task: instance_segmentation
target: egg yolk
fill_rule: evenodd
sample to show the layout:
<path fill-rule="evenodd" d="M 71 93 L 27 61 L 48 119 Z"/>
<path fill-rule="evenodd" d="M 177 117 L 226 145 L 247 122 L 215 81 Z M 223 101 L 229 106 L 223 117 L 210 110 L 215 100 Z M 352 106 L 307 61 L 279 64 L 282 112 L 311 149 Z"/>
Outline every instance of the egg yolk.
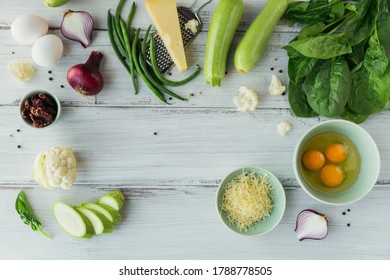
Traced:
<path fill-rule="evenodd" d="M 320 173 L 320 177 L 323 183 L 328 186 L 331 187 L 335 187 L 341 184 L 345 177 L 344 173 L 341 168 L 335 165 L 330 164 L 323 167 Z"/>
<path fill-rule="evenodd" d="M 309 150 L 305 152 L 303 156 L 303 162 L 304 166 L 310 170 L 318 170 L 322 168 L 325 162 L 325 157 L 321 151 L 317 150 Z"/>
<path fill-rule="evenodd" d="M 326 148 L 325 154 L 327 159 L 333 162 L 338 163 L 343 162 L 346 158 L 347 154 L 347 150 L 344 145 L 343 145 L 339 143 L 333 143 Z"/>

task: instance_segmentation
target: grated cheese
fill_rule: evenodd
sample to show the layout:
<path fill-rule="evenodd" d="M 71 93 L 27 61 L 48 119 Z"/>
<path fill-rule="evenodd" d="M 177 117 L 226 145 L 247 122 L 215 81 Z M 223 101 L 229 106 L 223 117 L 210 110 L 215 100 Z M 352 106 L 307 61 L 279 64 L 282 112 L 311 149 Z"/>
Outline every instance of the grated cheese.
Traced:
<path fill-rule="evenodd" d="M 260 177 L 252 173 L 244 172 L 227 184 L 222 199 L 222 210 L 225 211 L 230 222 L 235 223 L 240 231 L 247 230 L 257 222 L 270 216 L 271 211 L 273 207 L 272 203 L 271 192 L 272 187 L 267 175 Z"/>

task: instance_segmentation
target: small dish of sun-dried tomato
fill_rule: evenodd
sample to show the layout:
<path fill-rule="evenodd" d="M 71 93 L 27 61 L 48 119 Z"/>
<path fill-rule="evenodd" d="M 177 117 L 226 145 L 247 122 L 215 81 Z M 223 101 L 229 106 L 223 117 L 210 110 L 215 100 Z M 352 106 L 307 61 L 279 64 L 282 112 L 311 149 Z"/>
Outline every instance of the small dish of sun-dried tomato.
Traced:
<path fill-rule="evenodd" d="M 25 95 L 22 99 L 19 106 L 20 110 L 20 114 L 24 122 L 29 126 L 37 128 L 43 128 L 47 127 L 51 125 L 58 120 L 61 110 L 61 106 L 60 102 L 57 97 L 53 94 L 49 92 L 42 90 L 36 90 Z"/>

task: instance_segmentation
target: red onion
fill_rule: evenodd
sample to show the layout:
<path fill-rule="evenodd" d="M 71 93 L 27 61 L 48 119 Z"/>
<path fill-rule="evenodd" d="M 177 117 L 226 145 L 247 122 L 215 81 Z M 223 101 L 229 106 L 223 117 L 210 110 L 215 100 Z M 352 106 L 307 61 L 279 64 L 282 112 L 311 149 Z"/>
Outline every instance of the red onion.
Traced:
<path fill-rule="evenodd" d="M 301 241 L 305 239 L 310 239 L 319 240 L 323 239 L 327 236 L 328 232 L 328 218 L 323 214 L 317 212 L 317 211 L 310 209 L 305 209 L 298 214 L 296 222 L 296 226 L 295 231 L 297 235 L 297 238 Z"/>
<path fill-rule="evenodd" d="M 78 64 L 72 67 L 68 70 L 67 77 L 68 82 L 72 88 L 82 95 L 95 95 L 99 93 L 102 89 L 104 85 L 104 81 L 102 76 L 99 70 L 100 64 L 103 57 L 103 53 L 96 51 L 92 51 L 88 59 L 85 64 Z"/>
<path fill-rule="evenodd" d="M 94 22 L 90 14 L 84 11 L 77 11 L 68 10 L 64 14 L 60 29 L 61 29 L 61 32 L 65 38 L 75 41 L 78 41 L 85 49 L 89 45 L 92 40 L 92 36 L 93 26 Z"/>

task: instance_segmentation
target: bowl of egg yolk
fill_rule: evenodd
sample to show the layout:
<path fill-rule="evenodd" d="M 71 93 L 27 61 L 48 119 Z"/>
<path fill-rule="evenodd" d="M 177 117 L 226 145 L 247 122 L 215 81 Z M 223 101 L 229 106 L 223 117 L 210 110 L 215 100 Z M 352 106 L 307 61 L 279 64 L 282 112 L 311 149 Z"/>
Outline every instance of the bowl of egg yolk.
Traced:
<path fill-rule="evenodd" d="M 293 166 L 294 172 L 299 184 L 310 196 L 323 203 L 335 205 L 346 205 L 357 201 L 365 196 L 376 184 L 380 169 L 380 157 L 376 144 L 369 134 L 357 124 L 343 120 L 329 120 L 314 126 L 305 133 L 298 142 L 295 149 L 293 159 Z"/>

